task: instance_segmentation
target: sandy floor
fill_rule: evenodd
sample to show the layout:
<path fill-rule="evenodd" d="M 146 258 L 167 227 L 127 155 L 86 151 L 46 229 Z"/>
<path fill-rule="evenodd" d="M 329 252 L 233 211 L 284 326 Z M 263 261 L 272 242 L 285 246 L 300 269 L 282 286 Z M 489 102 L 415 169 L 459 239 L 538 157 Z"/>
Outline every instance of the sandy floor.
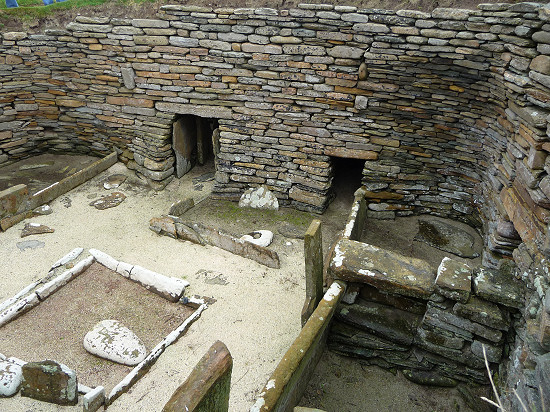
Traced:
<path fill-rule="evenodd" d="M 167 212 L 173 202 L 191 196 L 198 202 L 207 195 L 212 182 L 204 182 L 194 185 L 192 178 L 212 171 L 204 168 L 195 168 L 187 178 L 171 184 L 161 194 L 150 191 L 137 181 L 125 183 L 118 189 L 128 197 L 119 207 L 100 211 L 88 205 L 91 201 L 108 192 L 99 183 L 112 173 L 134 175 L 121 164 L 117 164 L 96 178 L 52 202 L 53 214 L 27 220 L 47 225 L 55 229 L 55 233 L 20 238 L 23 222 L 0 234 L 0 254 L 2 258 L 0 281 L 0 301 L 10 297 L 31 282 L 44 277 L 52 263 L 76 247 L 100 249 L 118 259 L 140 265 L 166 275 L 184 278 L 190 282 L 188 294 L 212 297 L 217 300 L 176 344 L 168 348 L 149 372 L 127 394 L 122 396 L 110 407 L 110 411 L 160 410 L 172 393 L 185 379 L 192 368 L 214 341 L 219 339 L 227 345 L 234 359 L 233 386 L 230 403 L 231 411 L 245 411 L 252 403 L 280 359 L 300 330 L 300 313 L 304 296 L 303 261 L 303 242 L 298 240 L 277 241 L 273 248 L 281 255 L 282 266 L 280 270 L 271 269 L 251 261 L 211 247 L 203 247 L 157 235 L 148 229 L 149 219 Z M 0 400 L 0 410 L 21 411 L 56 411 L 58 407 L 19 397 Z M 39 240 L 45 243 L 44 247 L 21 251 L 16 244 L 25 240 Z M 82 405 L 72 408 L 64 407 L 63 410 L 81 410 Z M 215 278 L 224 278 L 223 282 L 211 281 Z"/>
<path fill-rule="evenodd" d="M 0 234 L 0 254 L 2 261 L 0 272 L 0 302 L 12 296 L 28 284 L 45 276 L 52 264 L 75 247 L 97 248 L 118 259 L 145 267 L 166 275 L 181 277 L 191 282 L 186 294 L 210 297 L 216 300 L 175 344 L 168 348 L 147 374 L 126 394 L 122 396 L 110 407 L 109 411 L 160 411 L 173 392 L 185 379 L 192 368 L 214 342 L 219 339 L 227 345 L 234 359 L 230 411 L 243 412 L 248 410 L 282 356 L 300 331 L 300 316 L 305 290 L 302 240 L 284 238 L 277 230 L 285 221 L 305 231 L 312 218 L 322 218 L 325 250 L 345 224 L 353 190 L 343 191 L 325 214 L 321 217 L 291 210 L 269 213 L 239 209 L 235 205 L 206 199 L 213 183 L 200 178 L 213 171 L 210 167 L 197 167 L 180 180 L 175 180 L 160 194 L 150 190 L 121 164 L 116 164 L 107 171 L 51 203 L 53 214 L 29 219 Z M 192 196 L 198 205 L 183 217 L 187 220 L 199 220 L 240 235 L 256 229 L 270 229 L 276 234 L 271 248 L 280 255 L 281 269 L 270 269 L 255 262 L 212 247 L 204 247 L 157 235 L 148 229 L 149 218 L 167 213 L 171 203 Z M 106 210 L 97 210 L 88 203 L 108 193 L 101 183 L 114 173 L 124 173 L 130 177 L 118 190 L 128 197 L 120 206 Z M 82 410 L 81 404 L 75 407 L 58 407 L 19 396 L 0 400 L 0 411 L 48 412 Z M 409 382 L 397 379 L 380 379 L 379 375 L 353 375 L 345 369 L 346 379 L 366 379 L 365 384 L 375 389 L 375 393 L 403 393 Z M 20 238 L 21 230 L 26 222 L 34 222 L 54 227 L 55 233 Z M 16 243 L 28 240 L 44 241 L 43 247 L 20 250 Z M 402 411 L 414 410 L 416 405 L 413 401 L 403 404 Z M 340 412 L 336 409 L 327 412 Z"/>
<path fill-rule="evenodd" d="M 452 389 L 422 386 L 410 382 L 399 373 L 395 374 L 375 366 L 365 366 L 353 359 L 345 357 L 326 351 L 320 361 L 310 382 L 306 392 L 300 403 L 301 406 L 317 407 L 330 412 L 388 412 L 403 411 L 426 412 L 471 412 L 458 392 Z"/>

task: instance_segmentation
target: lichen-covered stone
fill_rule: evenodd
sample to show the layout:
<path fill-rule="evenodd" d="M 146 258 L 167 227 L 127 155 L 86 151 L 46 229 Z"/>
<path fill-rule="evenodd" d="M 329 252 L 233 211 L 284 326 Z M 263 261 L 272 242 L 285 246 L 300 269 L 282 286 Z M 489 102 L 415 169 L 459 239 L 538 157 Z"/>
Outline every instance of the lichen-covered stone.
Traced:
<path fill-rule="evenodd" d="M 460 316 L 490 327 L 496 329 L 507 331 L 510 327 L 511 322 L 509 313 L 501 309 L 497 304 L 472 296 L 466 303 L 456 303 L 453 308 L 454 313 Z"/>
<path fill-rule="evenodd" d="M 51 360 L 46 360 L 41 362 L 30 362 L 22 366 L 23 380 L 21 386 L 21 395 L 43 401 L 54 403 L 61 405 L 74 405 L 78 403 L 78 387 L 76 373 L 64 365 Z"/>
<path fill-rule="evenodd" d="M 249 189 L 243 193 L 239 202 L 239 207 L 248 207 L 261 209 L 265 209 L 278 210 L 279 206 L 278 200 L 276 196 L 265 186 L 261 186 L 257 188 L 253 188 Z"/>
<path fill-rule="evenodd" d="M 145 346 L 135 334 L 116 320 L 104 320 L 95 325 L 93 329 L 86 334 L 83 341 L 84 347 L 87 351 L 97 356 L 119 363 L 126 365 L 133 366 L 138 364 L 145 359 L 147 353 Z"/>
<path fill-rule="evenodd" d="M 445 257 L 438 268 L 436 282 L 436 288 L 443 296 L 456 301 L 464 303 L 468 301 L 471 291 L 471 281 L 472 269 L 464 263 Z"/>
<path fill-rule="evenodd" d="M 482 268 L 477 268 L 474 273 L 474 278 L 473 287 L 476 295 L 487 300 L 513 308 L 519 308 L 523 306 L 524 298 L 524 291 L 522 285 L 509 274 L 498 270 Z"/>
<path fill-rule="evenodd" d="M 405 296 L 428 299 L 435 289 L 435 273 L 429 264 L 423 260 L 406 257 L 390 251 L 368 244 L 350 240 L 342 239 L 335 246 L 329 269 L 334 278 L 355 282 L 366 283 L 384 291 Z"/>
<path fill-rule="evenodd" d="M 0 397 L 10 397 L 16 394 L 19 390 L 21 384 L 22 378 L 22 370 L 20 366 L 8 360 L 4 360 L 0 359 Z"/>

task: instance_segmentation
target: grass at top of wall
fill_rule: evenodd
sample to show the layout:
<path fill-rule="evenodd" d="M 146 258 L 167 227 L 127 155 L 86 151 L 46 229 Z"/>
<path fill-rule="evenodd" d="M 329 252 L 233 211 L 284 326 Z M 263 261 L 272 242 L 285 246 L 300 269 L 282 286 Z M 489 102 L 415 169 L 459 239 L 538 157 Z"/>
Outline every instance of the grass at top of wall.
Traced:
<path fill-rule="evenodd" d="M 54 3 L 45 7 L 42 0 L 18 0 L 19 8 L 6 8 L 5 0 L 0 0 L 0 28 L 1 31 L 2 27 L 1 19 L 11 19 L 15 18 L 27 21 L 46 17 L 53 14 L 57 11 L 64 9 L 74 9 L 93 6 L 97 6 L 109 2 L 113 3 L 113 8 L 118 5 L 136 3 L 153 2 L 156 0 L 68 0 L 58 3 Z"/>

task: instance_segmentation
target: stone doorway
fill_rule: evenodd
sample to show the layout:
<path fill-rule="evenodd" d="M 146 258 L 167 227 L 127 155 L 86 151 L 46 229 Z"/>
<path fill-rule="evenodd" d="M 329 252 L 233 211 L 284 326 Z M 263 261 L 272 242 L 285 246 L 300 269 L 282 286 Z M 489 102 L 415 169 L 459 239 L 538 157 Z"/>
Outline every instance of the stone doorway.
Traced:
<path fill-rule="evenodd" d="M 173 123 L 172 138 L 172 145 L 176 159 L 175 168 L 176 177 L 180 178 L 188 172 L 197 164 L 202 166 L 209 162 L 214 161 L 216 155 L 219 151 L 219 128 L 217 119 L 206 118 L 190 114 L 178 115 Z"/>
<path fill-rule="evenodd" d="M 332 194 L 335 198 L 335 202 L 343 202 L 343 206 L 351 205 L 354 199 L 354 192 L 362 185 L 363 169 L 366 161 L 362 159 L 335 157 L 331 157 L 331 162 L 333 175 L 331 187 Z"/>

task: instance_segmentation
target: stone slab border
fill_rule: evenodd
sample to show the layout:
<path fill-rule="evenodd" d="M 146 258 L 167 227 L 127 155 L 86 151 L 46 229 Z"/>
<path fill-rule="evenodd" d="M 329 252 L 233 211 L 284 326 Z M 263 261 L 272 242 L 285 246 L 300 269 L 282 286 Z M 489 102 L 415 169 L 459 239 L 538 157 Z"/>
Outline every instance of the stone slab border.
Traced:
<path fill-rule="evenodd" d="M 12 297 L 0 303 L 0 327 L 31 309 L 82 273 L 96 261 L 100 264 L 141 285 L 146 289 L 158 294 L 168 300 L 174 302 L 179 301 L 183 304 L 191 304 L 196 310 L 152 349 L 149 355 L 129 372 L 123 380 L 113 388 L 109 396 L 105 397 L 105 406 L 109 405 L 130 388 L 156 361 L 166 348 L 177 340 L 201 314 L 208 307 L 203 299 L 193 298 L 184 298 L 183 294 L 189 283 L 182 279 L 162 275 L 139 266 L 118 261 L 105 253 L 95 249 L 89 249 L 90 256 L 85 257 L 71 268 L 52 278 L 55 269 L 79 257 L 83 249 L 76 248 L 53 264 L 48 274 L 41 280 L 30 284 Z M 7 359 L 21 366 L 28 362 L 13 357 L 9 358 L 0 353 L 0 359 Z M 95 390 L 84 385 L 78 384 L 78 393 L 87 394 Z M 89 411 L 86 405 L 84 411 Z"/>
<path fill-rule="evenodd" d="M 94 162 L 83 169 L 69 176 L 68 176 L 30 196 L 27 201 L 26 210 L 15 215 L 6 217 L 0 220 L 0 230 L 4 231 L 23 220 L 32 216 L 32 210 L 55 199 L 89 180 L 110 167 L 117 162 L 118 156 L 115 151 L 110 154 Z"/>
<path fill-rule="evenodd" d="M 270 268 L 280 269 L 280 262 L 278 254 L 274 251 L 267 248 L 236 237 L 220 229 L 218 229 L 199 223 L 185 222 L 175 216 L 167 216 L 155 217 L 150 220 L 149 224 L 149 228 L 157 234 L 171 237 L 177 239 L 186 240 L 196 244 L 214 246 L 232 253 L 255 261 Z"/>
<path fill-rule="evenodd" d="M 302 396 L 311 375 L 325 347 L 326 338 L 328 333 L 328 327 L 335 312 L 338 304 L 345 292 L 346 283 L 341 281 L 335 281 L 329 288 L 298 336 L 281 360 L 257 399 L 254 405 L 250 408 L 249 412 L 290 412 Z"/>
<path fill-rule="evenodd" d="M 354 194 L 355 197 L 348 218 L 342 237 L 343 238 L 353 240 L 359 240 L 365 224 L 367 215 L 367 206 L 365 198 L 365 191 L 364 187 L 360 187 Z"/>

